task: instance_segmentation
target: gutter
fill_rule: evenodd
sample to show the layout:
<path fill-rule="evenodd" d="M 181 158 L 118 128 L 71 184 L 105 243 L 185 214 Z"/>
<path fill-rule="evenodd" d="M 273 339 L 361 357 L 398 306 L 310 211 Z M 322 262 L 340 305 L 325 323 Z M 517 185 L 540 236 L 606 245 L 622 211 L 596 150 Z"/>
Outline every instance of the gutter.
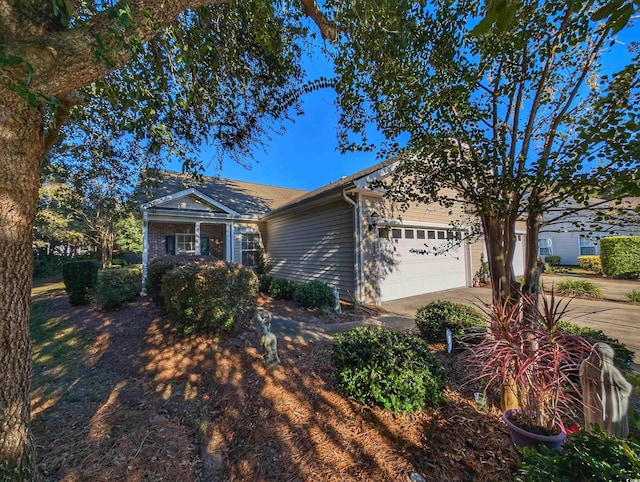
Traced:
<path fill-rule="evenodd" d="M 363 264 L 363 259 L 361 251 L 362 228 L 361 217 L 361 207 L 359 195 L 356 193 L 358 201 L 356 202 L 348 196 L 346 189 L 342 190 L 342 198 L 353 208 L 354 216 L 354 227 L 353 231 L 354 247 L 354 275 L 355 291 L 354 295 L 357 301 L 363 303 L 362 294 Z"/>

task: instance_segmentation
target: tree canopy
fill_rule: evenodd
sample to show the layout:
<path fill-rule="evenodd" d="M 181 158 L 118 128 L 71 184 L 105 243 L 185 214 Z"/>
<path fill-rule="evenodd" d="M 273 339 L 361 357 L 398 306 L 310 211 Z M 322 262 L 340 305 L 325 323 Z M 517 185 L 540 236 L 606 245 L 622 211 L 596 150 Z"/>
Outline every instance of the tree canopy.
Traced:
<path fill-rule="evenodd" d="M 336 22 L 344 39 L 344 47 L 336 52 L 337 87 L 341 108 L 342 148 L 351 149 L 366 146 L 366 132 L 371 125 L 381 130 L 387 139 L 381 155 L 399 155 L 402 161 L 386 194 L 399 202 L 437 202 L 450 207 L 459 202 L 481 220 L 496 297 L 508 296 L 515 284 L 513 262 L 516 239 L 515 228 L 517 220 L 527 221 L 525 290 L 538 290 L 537 239 L 543 215 L 571 200 L 583 204 L 602 192 L 624 194 L 639 180 L 640 145 L 639 140 L 640 60 L 636 44 L 630 46 L 629 62 L 612 75 L 600 69 L 601 62 L 615 45 L 609 24 L 593 20 L 593 14 L 605 6 L 604 2 L 513 2 L 514 16 L 503 28 L 476 29 L 489 14 L 483 2 L 464 0 L 434 4 L 422 2 L 375 2 L 376 8 L 364 9 L 360 2 L 335 6 Z M 398 142 L 404 135 L 410 139 L 405 147 Z"/>

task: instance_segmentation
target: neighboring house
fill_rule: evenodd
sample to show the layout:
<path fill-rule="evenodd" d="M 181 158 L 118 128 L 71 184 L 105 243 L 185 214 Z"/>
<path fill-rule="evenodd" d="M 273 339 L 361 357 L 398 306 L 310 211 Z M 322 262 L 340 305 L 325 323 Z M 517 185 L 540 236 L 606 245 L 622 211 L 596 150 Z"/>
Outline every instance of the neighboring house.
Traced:
<path fill-rule="evenodd" d="M 540 230 L 538 241 L 538 254 L 543 260 L 547 255 L 560 256 L 562 265 L 578 265 L 578 256 L 595 255 L 600 255 L 599 240 L 605 237 L 625 235 L 640 236 L 640 216 L 632 209 L 639 204 L 637 199 L 627 199 L 620 205 L 604 203 L 600 200 L 595 200 L 591 203 L 598 203 L 598 208 L 587 209 L 575 203 L 568 203 L 556 209 L 555 213 L 547 213 L 545 217 L 548 221 L 560 214 L 565 215 L 557 221 L 551 221 Z M 602 218 L 603 213 L 608 213 L 612 217 L 608 220 Z M 622 214 L 615 214 L 622 207 Z"/>
<path fill-rule="evenodd" d="M 398 163 L 389 160 L 310 192 L 216 178 L 204 178 L 201 183 L 180 174 L 160 171 L 158 187 L 139 190 L 143 203 L 143 270 L 145 277 L 148 261 L 154 257 L 169 254 L 206 255 L 251 266 L 259 249 L 264 249 L 272 266 L 271 276 L 304 282 L 317 278 L 337 287 L 342 298 L 377 304 L 389 300 L 472 285 L 474 275 L 479 269 L 483 245 L 481 241 L 469 242 L 464 235 L 473 227 L 463 226 L 453 229 L 451 222 L 459 217 L 438 205 L 417 205 L 401 212 L 382 196 L 382 192 L 369 188 L 370 183 L 388 176 Z M 519 246 L 515 262 L 517 274 L 522 274 L 522 236 L 518 235 Z"/>

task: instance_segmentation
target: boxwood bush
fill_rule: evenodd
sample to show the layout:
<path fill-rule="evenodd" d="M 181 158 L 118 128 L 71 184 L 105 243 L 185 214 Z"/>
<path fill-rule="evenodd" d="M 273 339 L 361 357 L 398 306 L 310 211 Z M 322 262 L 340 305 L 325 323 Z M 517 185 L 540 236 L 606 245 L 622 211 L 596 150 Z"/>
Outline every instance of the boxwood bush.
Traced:
<path fill-rule="evenodd" d="M 471 328 L 486 325 L 487 323 L 481 312 L 475 308 L 459 303 L 455 303 L 445 300 L 438 300 L 422 307 L 416 312 L 415 322 L 419 330 L 422 337 L 429 341 L 440 341 L 445 340 L 446 329 L 449 328 L 454 336 L 458 336 L 462 335 Z"/>
<path fill-rule="evenodd" d="M 520 466 L 520 474 L 528 481 L 622 481 L 638 480 L 640 476 L 640 445 L 633 441 L 609 436 L 600 429 L 596 429 L 592 434 L 582 430 L 577 434 L 568 437 L 560 451 L 551 450 L 543 446 L 536 449 L 529 448 L 521 449 L 522 459 Z"/>
<path fill-rule="evenodd" d="M 312 280 L 297 287 L 294 293 L 294 300 L 301 303 L 304 307 L 313 309 L 324 310 L 329 310 L 333 308 L 336 302 L 333 290 L 327 283 L 316 280 Z"/>
<path fill-rule="evenodd" d="M 184 335 L 198 332 L 215 333 L 221 331 L 229 331 L 236 327 L 248 326 L 257 307 L 258 280 L 253 270 L 238 264 L 212 260 L 207 258 L 198 258 L 187 263 L 178 265 L 165 273 L 161 283 L 161 295 L 168 317 Z"/>
<path fill-rule="evenodd" d="M 600 254 L 603 273 L 607 276 L 612 278 L 633 279 L 640 277 L 640 236 L 613 236 L 600 239 Z"/>
<path fill-rule="evenodd" d="M 274 298 L 278 299 L 289 300 L 293 300 L 295 292 L 298 287 L 297 283 L 291 280 L 274 278 L 271 282 L 268 289 L 268 294 Z"/>
<path fill-rule="evenodd" d="M 594 273 L 601 274 L 602 272 L 602 267 L 601 260 L 599 255 L 591 255 L 587 256 L 577 256 L 578 265 L 582 268 L 586 270 Z"/>
<path fill-rule="evenodd" d="M 97 281 L 98 270 L 100 265 L 97 260 L 79 260 L 65 263 L 62 267 L 62 271 L 65 288 L 69 301 L 71 305 L 86 305 L 90 304 Z"/>
<path fill-rule="evenodd" d="M 603 331 L 594 329 L 587 327 L 582 327 L 570 322 L 562 321 L 558 325 L 559 329 L 565 332 L 579 335 L 585 338 L 591 343 L 604 342 L 610 345 L 615 350 L 614 363 L 625 370 L 631 370 L 635 353 L 627 348 L 624 344 L 615 339 L 608 336 Z"/>
<path fill-rule="evenodd" d="M 443 368 L 430 351 L 426 342 L 418 338 L 393 332 L 387 329 L 370 327 L 358 327 L 336 336 L 336 343 L 331 358 L 337 370 L 337 385 L 344 394 L 354 398 L 357 402 L 366 405 L 383 407 L 394 412 L 410 412 L 422 409 L 426 406 L 436 406 L 441 403 L 445 379 Z"/>
<path fill-rule="evenodd" d="M 96 291 L 96 300 L 104 310 L 109 310 L 117 308 L 125 302 L 134 300 L 140 290 L 141 276 L 141 269 L 137 267 L 113 268 L 99 271 L 98 275 Z"/>

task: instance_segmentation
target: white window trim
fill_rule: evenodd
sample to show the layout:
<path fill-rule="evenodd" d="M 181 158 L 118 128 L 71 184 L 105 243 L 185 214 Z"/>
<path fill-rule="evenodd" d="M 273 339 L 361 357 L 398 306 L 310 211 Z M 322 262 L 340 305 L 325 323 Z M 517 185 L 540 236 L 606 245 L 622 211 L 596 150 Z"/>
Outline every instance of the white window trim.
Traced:
<path fill-rule="evenodd" d="M 552 238 L 539 238 L 538 241 L 538 256 L 552 256 L 553 254 L 553 243 Z M 549 251 L 550 252 L 542 254 L 541 249 L 548 249 Z M 543 244 L 540 243 L 544 241 L 545 243 Z"/>
<path fill-rule="evenodd" d="M 196 237 L 195 233 L 175 233 L 175 250 L 176 254 L 181 254 L 196 255 Z M 193 250 L 180 250 L 180 242 L 179 240 L 181 236 L 188 236 L 192 237 L 193 241 Z"/>
<path fill-rule="evenodd" d="M 599 240 L 590 238 L 586 236 L 579 236 L 578 245 L 578 255 L 581 256 L 599 255 Z M 593 254 L 583 254 L 582 251 L 583 248 L 595 248 Z M 589 243 L 590 244 L 583 244 L 583 240 Z"/>
<path fill-rule="evenodd" d="M 244 259 L 244 253 L 249 252 L 258 253 L 262 245 L 262 238 L 259 232 L 252 230 L 247 230 L 247 231 L 240 233 L 240 261 L 242 262 Z M 251 249 L 245 249 L 244 242 L 245 236 L 257 236 L 256 248 Z M 254 264 L 248 266 L 255 266 L 255 263 Z M 255 256 L 253 260 L 255 261 Z"/>

